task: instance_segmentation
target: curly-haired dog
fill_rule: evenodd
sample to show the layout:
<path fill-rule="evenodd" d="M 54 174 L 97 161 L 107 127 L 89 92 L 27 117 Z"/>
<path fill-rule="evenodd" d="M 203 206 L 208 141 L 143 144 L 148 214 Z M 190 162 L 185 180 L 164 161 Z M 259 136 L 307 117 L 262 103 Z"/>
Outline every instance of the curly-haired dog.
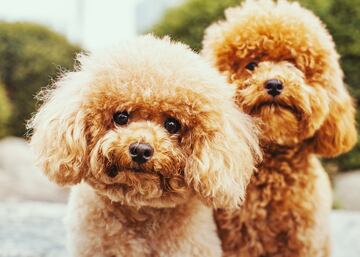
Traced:
<path fill-rule="evenodd" d="M 200 57 L 183 45 L 172 43 L 167 39 L 160 40 L 150 36 L 144 36 L 113 49 L 78 58 L 79 66 L 76 71 L 65 74 L 46 95 L 45 102 L 30 124 L 34 131 L 31 142 L 38 156 L 38 161 L 50 179 L 61 185 L 72 185 L 85 181 L 74 188 L 71 194 L 67 221 L 72 255 L 79 256 L 221 256 L 221 247 L 211 209 L 202 203 L 218 207 L 236 207 L 242 199 L 259 152 L 253 126 L 248 116 L 240 112 L 232 101 L 233 91 L 226 83 L 226 79 Z"/>
<path fill-rule="evenodd" d="M 352 100 L 343 84 L 343 75 L 332 38 L 318 18 L 298 4 L 284 1 L 275 2 L 263 0 L 264 1 L 247 1 L 239 7 L 227 9 L 225 20 L 214 24 L 208 28 L 204 37 L 202 54 L 214 64 L 222 73 L 227 75 L 229 81 L 237 85 L 235 101 L 240 108 L 257 119 L 262 131 L 260 141 L 265 155 L 262 163 L 252 178 L 247 190 L 247 195 L 243 208 L 236 211 L 219 211 L 215 214 L 225 256 L 300 256 L 313 257 L 329 255 L 329 225 L 328 220 L 331 207 L 331 188 L 326 174 L 316 156 L 332 157 L 349 150 L 355 144 L 357 137 L 354 121 L 354 108 Z"/>

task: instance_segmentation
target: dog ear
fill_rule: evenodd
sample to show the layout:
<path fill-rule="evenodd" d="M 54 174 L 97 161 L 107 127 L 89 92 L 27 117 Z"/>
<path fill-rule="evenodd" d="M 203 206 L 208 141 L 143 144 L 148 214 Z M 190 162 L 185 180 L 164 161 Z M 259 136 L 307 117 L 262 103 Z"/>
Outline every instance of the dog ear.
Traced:
<path fill-rule="evenodd" d="M 32 135 L 30 143 L 35 153 L 37 163 L 43 170 L 49 179 L 61 185 L 67 185 L 79 183 L 84 175 L 84 167 L 87 145 L 85 137 L 84 116 L 81 110 L 81 94 L 78 83 L 80 83 L 77 73 L 70 73 L 55 83 L 54 89 L 48 90 L 42 93 L 43 97 L 44 103 L 37 113 L 28 124 L 28 127 L 31 131 Z"/>
<path fill-rule="evenodd" d="M 194 138 L 195 143 L 192 155 L 185 170 L 185 176 L 187 183 L 191 185 L 200 196 L 204 202 L 216 208 L 236 208 L 242 201 L 245 194 L 245 190 L 255 166 L 255 162 L 259 160 L 261 155 L 255 131 L 256 129 L 248 116 L 238 111 L 234 107 L 234 111 L 222 120 L 220 119 L 215 124 L 220 127 L 214 129 L 212 135 L 204 135 Z"/>
<path fill-rule="evenodd" d="M 324 157 L 333 157 L 350 150 L 354 146 L 357 141 L 357 134 L 355 122 L 355 111 L 354 104 L 342 81 L 339 80 L 336 88 L 328 91 L 329 97 L 329 113 L 323 124 L 316 133 L 313 139 L 313 152 Z"/>

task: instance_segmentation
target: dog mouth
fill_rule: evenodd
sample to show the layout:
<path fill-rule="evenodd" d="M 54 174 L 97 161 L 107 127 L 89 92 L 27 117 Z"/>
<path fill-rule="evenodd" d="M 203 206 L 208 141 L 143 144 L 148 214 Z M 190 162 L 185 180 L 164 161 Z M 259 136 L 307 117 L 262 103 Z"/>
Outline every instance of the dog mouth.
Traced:
<path fill-rule="evenodd" d="M 154 172 L 148 170 L 140 167 L 121 167 L 115 164 L 111 164 L 107 166 L 105 171 L 108 177 L 109 176 L 110 178 L 114 178 L 120 173 L 124 173 L 126 172 L 143 174 L 146 173 L 150 174 L 154 174 Z"/>
<path fill-rule="evenodd" d="M 277 110 L 275 109 L 280 109 L 288 111 L 294 114 L 297 118 L 299 121 L 301 118 L 301 111 L 295 106 L 284 103 L 284 102 L 272 100 L 273 101 L 269 101 L 261 102 L 253 106 L 250 111 L 250 115 L 255 115 L 260 114 L 263 109 L 267 108 Z"/>
<path fill-rule="evenodd" d="M 129 175 L 133 177 L 136 176 L 140 179 L 144 181 L 150 178 L 153 180 L 158 181 L 159 185 L 163 192 L 170 192 L 174 191 L 169 181 L 174 178 L 162 174 L 153 170 L 145 169 L 138 167 L 120 167 L 115 164 L 111 164 L 105 170 L 106 174 L 109 178 L 108 182 L 104 184 L 108 187 L 117 190 L 120 188 L 125 191 L 130 191 L 132 187 L 126 181 L 122 181 L 122 179 L 119 180 L 117 179 L 122 177 L 119 175 Z M 179 172 L 179 174 L 175 177 L 179 178 L 183 178 L 184 176 L 183 172 Z"/>

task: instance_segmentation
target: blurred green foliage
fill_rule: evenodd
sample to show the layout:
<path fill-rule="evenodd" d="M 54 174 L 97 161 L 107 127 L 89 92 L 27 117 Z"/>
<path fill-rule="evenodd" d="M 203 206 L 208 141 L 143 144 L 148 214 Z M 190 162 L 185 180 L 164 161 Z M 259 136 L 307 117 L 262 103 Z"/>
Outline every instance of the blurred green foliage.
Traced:
<path fill-rule="evenodd" d="M 12 108 L 6 92 L 5 87 L 4 85 L 0 83 L 0 138 L 4 137 L 8 132 L 8 122 L 11 115 Z"/>
<path fill-rule="evenodd" d="M 73 67 L 75 52 L 80 51 L 79 47 L 73 45 L 68 42 L 65 37 L 43 26 L 30 23 L 14 23 L 0 22 L 0 79 L 4 84 L 9 98 L 13 107 L 13 111 L 8 123 L 7 129 L 8 135 L 23 136 L 25 132 L 25 122 L 36 109 L 36 102 L 33 98 L 40 89 L 50 83 L 51 79 L 56 76 L 59 71 L 59 66 L 63 69 L 69 69 Z"/>
<path fill-rule="evenodd" d="M 339 52 L 342 57 L 341 63 L 344 70 L 346 83 L 350 86 L 350 91 L 359 103 L 360 97 L 360 0 L 301 0 L 297 2 L 310 9 L 320 17 L 327 26 L 335 41 Z M 187 44 L 196 51 L 200 50 L 204 31 L 211 23 L 224 17 L 224 10 L 231 6 L 238 6 L 243 0 L 185 0 L 182 5 L 168 9 L 160 21 L 154 25 L 151 31 L 158 36 L 170 35 L 173 39 L 181 41 Z M 349 153 L 335 159 L 341 170 L 360 168 L 360 141 L 357 146 Z M 360 121 L 359 113 L 356 120 Z"/>
<path fill-rule="evenodd" d="M 185 0 L 184 4 L 173 8 L 169 8 L 165 13 L 162 19 L 156 24 L 154 26 L 151 31 L 155 34 L 160 36 L 169 35 L 174 39 L 186 43 L 192 48 L 197 51 L 201 49 L 201 44 L 204 30 L 213 22 L 224 17 L 224 10 L 228 7 L 237 5 L 242 1 L 236 0 Z"/>

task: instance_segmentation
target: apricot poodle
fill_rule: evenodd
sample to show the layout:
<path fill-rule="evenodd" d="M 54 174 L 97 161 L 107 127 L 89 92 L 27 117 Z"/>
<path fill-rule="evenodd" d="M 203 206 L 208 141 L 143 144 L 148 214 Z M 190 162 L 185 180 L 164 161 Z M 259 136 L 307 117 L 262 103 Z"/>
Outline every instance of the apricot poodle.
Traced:
<path fill-rule="evenodd" d="M 50 180 L 62 185 L 74 185 L 70 198 L 67 220 L 70 251 L 73 256 L 221 256 L 221 244 L 217 235 L 211 207 L 233 208 L 239 205 L 259 154 L 258 143 L 250 117 L 240 112 L 232 100 L 234 91 L 219 72 L 184 45 L 149 36 L 143 36 L 114 48 L 78 58 L 79 65 L 74 72 L 67 73 L 54 84 L 53 88 L 44 93 L 45 102 L 28 126 L 34 131 L 30 142 L 37 155 L 39 163 Z"/>
<path fill-rule="evenodd" d="M 331 190 L 328 177 L 316 156 L 333 157 L 350 150 L 357 140 L 354 118 L 355 109 L 351 98 L 343 82 L 343 75 L 333 40 L 320 20 L 311 12 L 303 8 L 297 3 L 278 1 L 258 0 L 260 1 L 246 1 L 240 6 L 226 10 L 225 20 L 215 23 L 207 29 L 204 37 L 202 54 L 216 66 L 236 87 L 235 103 L 244 111 L 254 117 L 261 130 L 260 142 L 264 152 L 264 158 L 256 173 L 252 176 L 243 208 L 235 211 L 218 210 L 215 214 L 225 256 L 295 256 L 312 257 L 329 256 L 329 216 L 331 208 Z"/>

